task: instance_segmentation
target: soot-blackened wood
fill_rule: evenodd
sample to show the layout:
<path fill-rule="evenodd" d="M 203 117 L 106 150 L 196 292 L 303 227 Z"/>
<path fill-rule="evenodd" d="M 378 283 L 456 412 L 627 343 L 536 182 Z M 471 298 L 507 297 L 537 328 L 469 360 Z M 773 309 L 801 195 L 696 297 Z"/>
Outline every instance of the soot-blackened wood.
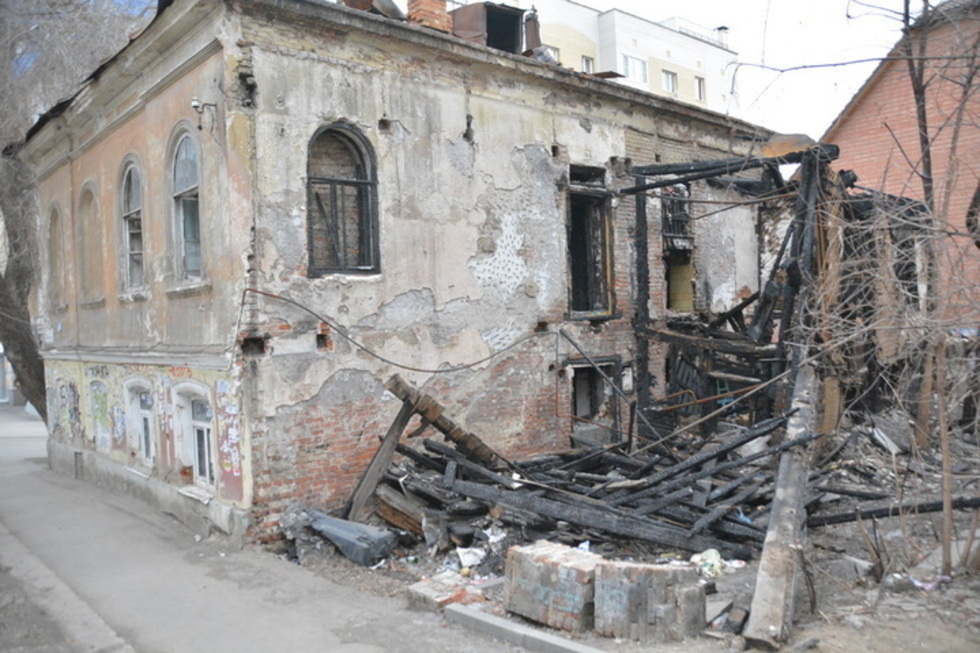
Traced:
<path fill-rule="evenodd" d="M 806 444 L 825 434 L 817 433 L 794 439 L 737 460 L 730 461 L 711 470 L 697 472 L 633 494 L 632 500 L 648 497 L 654 494 L 672 491 L 684 485 L 708 476 L 728 471 L 765 457 L 786 451 L 794 447 Z"/>
<path fill-rule="evenodd" d="M 478 476 L 512 489 L 517 488 L 520 484 L 512 478 L 509 478 L 485 468 L 478 464 L 471 461 L 461 453 L 440 443 L 427 439 L 422 442 L 425 448 L 434 453 L 444 456 L 449 460 L 454 461 L 459 468 L 468 472 L 472 475 Z"/>
<path fill-rule="evenodd" d="M 818 515 L 807 518 L 807 527 L 814 527 L 851 522 L 861 519 L 874 519 L 891 517 L 906 514 L 940 512 L 943 508 L 942 500 L 919 503 L 907 503 L 895 506 L 865 509 L 827 515 Z M 967 509 L 980 508 L 980 497 L 961 497 L 953 499 L 952 509 Z"/>
<path fill-rule="evenodd" d="M 645 478 L 644 484 L 648 489 L 668 479 L 732 451 L 754 440 L 769 434 L 785 423 L 787 415 L 768 419 L 761 422 L 741 436 L 712 449 L 695 455 L 678 464 Z M 607 501 L 613 505 L 619 505 L 650 495 L 649 490 L 642 489 L 627 493 L 618 493 L 614 496 L 607 497 Z M 713 474 L 709 473 L 697 478 L 703 478 Z M 685 476 L 686 480 L 698 480 Z M 716 471 L 726 466 L 722 465 Z"/>
<path fill-rule="evenodd" d="M 683 530 L 663 525 L 647 519 L 611 513 L 610 511 L 584 504 L 572 505 L 520 492 L 508 491 L 470 482 L 457 480 L 452 487 L 456 492 L 474 498 L 528 510 L 539 515 L 565 521 L 576 526 L 600 530 L 613 534 L 649 541 L 666 547 L 690 551 L 702 551 L 708 548 L 715 548 L 727 555 L 738 557 L 750 557 L 752 552 L 748 547 L 700 536 L 688 539 Z"/>
<path fill-rule="evenodd" d="M 428 456 L 411 447 L 400 444 L 395 448 L 399 454 L 413 461 L 423 468 L 438 472 L 439 474 L 443 474 L 445 470 L 445 465 L 444 461 L 438 460 Z"/>
<path fill-rule="evenodd" d="M 458 450 L 472 460 L 481 464 L 492 470 L 501 471 L 513 467 L 509 462 L 490 448 L 477 436 L 466 431 L 444 413 L 444 409 L 434 398 L 421 392 L 395 374 L 385 384 L 386 388 L 401 400 L 412 404 L 420 415 L 427 420 L 448 439 L 453 442 Z"/>
<path fill-rule="evenodd" d="M 378 483 L 391 461 L 402 433 L 414 413 L 415 407 L 410 402 L 404 402 L 389 428 L 368 467 L 360 479 L 343 514 L 348 519 L 354 521 L 362 521 L 370 515 L 368 504 L 369 500 L 374 493 Z"/>
<path fill-rule="evenodd" d="M 757 482 L 744 489 L 733 497 L 723 505 L 713 507 L 706 515 L 698 519 L 688 532 L 690 536 L 699 533 L 722 518 L 732 510 L 747 500 L 758 491 L 762 484 L 761 482 Z"/>

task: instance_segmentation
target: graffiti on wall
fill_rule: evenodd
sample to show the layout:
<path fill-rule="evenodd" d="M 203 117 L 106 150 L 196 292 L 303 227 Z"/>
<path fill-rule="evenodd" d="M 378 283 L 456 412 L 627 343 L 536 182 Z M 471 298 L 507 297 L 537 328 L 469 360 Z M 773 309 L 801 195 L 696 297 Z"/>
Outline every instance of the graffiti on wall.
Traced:
<path fill-rule="evenodd" d="M 238 500 L 242 498 L 241 424 L 241 418 L 238 404 L 227 380 L 219 380 L 216 385 L 216 416 L 219 424 L 218 461 L 221 477 L 222 492 L 227 498 Z"/>

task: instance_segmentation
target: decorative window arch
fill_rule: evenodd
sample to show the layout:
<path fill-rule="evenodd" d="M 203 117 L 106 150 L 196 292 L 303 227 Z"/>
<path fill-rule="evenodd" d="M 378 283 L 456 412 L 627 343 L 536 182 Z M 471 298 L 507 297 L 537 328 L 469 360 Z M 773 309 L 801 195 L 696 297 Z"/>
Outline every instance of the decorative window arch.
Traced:
<path fill-rule="evenodd" d="M 144 259 L 143 215 L 143 198 L 142 177 L 139 166 L 132 159 L 123 164 L 120 187 L 122 191 L 119 199 L 122 228 L 123 256 L 122 264 L 123 286 L 127 289 L 138 289 L 146 286 Z"/>
<path fill-rule="evenodd" d="M 335 123 L 318 131 L 309 144 L 307 175 L 309 277 L 316 277 L 335 272 L 374 273 L 380 271 L 377 213 L 377 185 L 375 161 L 372 147 L 359 131 L 346 123 Z"/>
<path fill-rule="evenodd" d="M 65 246 L 64 227 L 61 217 L 61 211 L 56 203 L 51 206 L 49 211 L 48 230 L 48 256 L 49 264 L 48 293 L 49 305 L 52 310 L 59 310 L 64 306 L 65 300 L 66 276 L 65 261 L 66 255 Z"/>
<path fill-rule="evenodd" d="M 85 303 L 94 302 L 103 298 L 103 281 L 102 220 L 93 185 L 87 183 L 83 188 L 79 199 L 77 235 L 80 276 L 81 300 Z"/>
<path fill-rule="evenodd" d="M 155 419 L 153 410 L 154 400 L 151 383 L 142 377 L 127 381 L 124 385 L 126 392 L 125 416 L 126 421 L 127 446 L 130 451 L 137 452 L 141 462 L 148 466 L 152 465 L 156 451 L 156 430 Z"/>
<path fill-rule="evenodd" d="M 191 466 L 195 484 L 211 487 L 216 486 L 216 451 L 214 419 L 210 390 L 204 385 L 188 382 L 175 386 L 176 406 L 176 424 L 178 431 L 178 454 L 182 464 Z"/>
<path fill-rule="evenodd" d="M 175 244 L 176 270 L 178 279 L 191 280 L 203 278 L 204 269 L 201 243 L 200 198 L 199 188 L 200 178 L 200 165 L 198 144 L 189 131 L 181 129 L 176 135 L 172 152 L 170 172 L 170 182 L 172 197 L 172 210 Z"/>

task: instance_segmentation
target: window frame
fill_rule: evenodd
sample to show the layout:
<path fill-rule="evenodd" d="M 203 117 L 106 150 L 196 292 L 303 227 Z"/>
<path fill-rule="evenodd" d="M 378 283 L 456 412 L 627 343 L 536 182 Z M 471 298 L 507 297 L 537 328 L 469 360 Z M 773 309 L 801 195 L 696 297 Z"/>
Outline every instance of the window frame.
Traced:
<path fill-rule="evenodd" d="M 146 234 L 144 228 L 144 192 L 142 171 L 138 163 L 130 157 L 123 163 L 120 181 L 119 206 L 122 251 L 123 255 L 120 260 L 122 287 L 128 291 L 144 289 L 147 285 L 146 272 Z M 133 206 L 131 194 L 133 188 L 129 182 L 134 175 L 137 203 Z M 139 259 L 139 277 L 134 279 L 133 270 L 133 259 Z M 139 234 L 139 251 L 134 251 L 132 237 L 134 233 Z M 135 222 L 137 229 L 132 229 Z"/>
<path fill-rule="evenodd" d="M 588 74 L 593 74 L 595 71 L 595 58 L 587 55 L 582 55 L 581 60 L 581 72 Z"/>
<path fill-rule="evenodd" d="M 147 379 L 139 378 L 128 381 L 124 385 L 126 396 L 126 425 L 128 445 L 131 451 L 137 452 L 139 462 L 148 467 L 153 467 L 157 451 L 155 414 L 153 408 L 155 401 L 151 383 Z M 144 395 L 149 397 L 149 406 L 144 406 Z"/>
<path fill-rule="evenodd" d="M 705 77 L 701 76 L 695 76 L 695 94 L 698 101 L 704 102 L 707 100 L 706 81 Z"/>
<path fill-rule="evenodd" d="M 604 186 L 603 168 L 572 165 L 569 169 L 570 182 L 566 194 L 566 251 L 568 270 L 568 316 L 573 319 L 612 319 L 615 315 L 613 243 L 611 194 Z"/>
<path fill-rule="evenodd" d="M 648 62 L 643 58 L 630 55 L 623 53 L 622 58 L 623 76 L 634 82 L 645 84 L 649 83 L 649 70 Z M 634 74 L 634 67 L 642 74 L 638 75 Z"/>
<path fill-rule="evenodd" d="M 219 478 L 214 403 L 208 387 L 196 382 L 185 382 L 175 388 L 177 418 L 176 422 L 179 430 L 179 441 L 177 445 L 177 460 L 182 467 L 188 461 L 191 467 L 193 484 L 216 492 Z M 209 414 L 202 420 L 195 415 L 195 404 L 206 404 Z M 207 441 L 202 449 L 200 438 L 202 434 Z M 200 467 L 203 460 L 204 468 Z"/>
<path fill-rule="evenodd" d="M 195 283 L 205 279 L 204 251 L 201 226 L 202 200 L 200 189 L 202 166 L 201 148 L 192 131 L 185 128 L 179 128 L 172 140 L 172 146 L 168 168 L 168 181 L 170 193 L 170 205 L 174 243 L 173 256 L 175 275 L 178 281 Z M 178 187 L 178 165 L 183 147 L 185 143 L 192 147 L 194 171 L 192 182 Z M 187 210 L 192 204 L 195 208 L 196 238 L 187 239 Z M 188 267 L 188 243 L 196 243 L 197 253 L 197 268 Z"/>
<path fill-rule="evenodd" d="M 377 167 L 373 147 L 360 130 L 344 122 L 335 122 L 317 129 L 310 141 L 307 150 L 307 173 L 305 181 L 307 201 L 307 274 L 311 279 L 336 274 L 371 275 L 381 273 Z M 315 244 L 318 229 L 327 232 L 327 242 L 343 240 L 337 236 L 341 229 L 338 189 L 343 190 L 356 189 L 358 241 L 357 262 L 347 261 L 347 255 L 336 252 L 334 262 L 319 256 Z M 312 174 L 312 168 L 316 161 L 313 156 L 318 140 L 330 137 L 338 138 L 353 156 L 357 177 L 326 177 Z M 322 220 L 317 219 L 315 206 L 324 209 L 318 188 L 329 188 L 329 215 L 322 213 Z"/>
<path fill-rule="evenodd" d="M 678 82 L 679 82 L 677 73 L 667 69 L 661 69 L 661 83 L 663 91 L 672 95 L 677 95 L 679 87 Z"/>

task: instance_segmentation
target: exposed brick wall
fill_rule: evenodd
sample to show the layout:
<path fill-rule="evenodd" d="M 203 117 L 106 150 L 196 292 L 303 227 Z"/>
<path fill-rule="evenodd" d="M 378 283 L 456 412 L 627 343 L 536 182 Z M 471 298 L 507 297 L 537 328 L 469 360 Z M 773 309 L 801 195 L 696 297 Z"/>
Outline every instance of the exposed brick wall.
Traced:
<path fill-rule="evenodd" d="M 452 19 L 446 11 L 446 0 L 408 0 L 408 21 L 447 33 L 452 31 Z"/>
<path fill-rule="evenodd" d="M 980 96 L 974 91 L 966 103 L 962 121 L 956 116 L 963 90 L 955 82 L 970 71 L 957 60 L 935 59 L 928 64 L 927 114 L 932 143 L 933 175 L 936 186 L 937 216 L 945 220 L 947 228 L 962 235 L 944 239 L 944 250 L 940 253 L 946 314 L 968 326 L 976 326 L 977 287 L 980 282 L 980 255 L 966 232 L 965 218 L 971 200 L 980 180 L 980 133 L 975 118 L 980 114 Z M 915 105 L 906 61 L 886 61 L 864 94 L 823 140 L 840 145 L 839 170 L 852 169 L 859 175 L 859 184 L 902 196 L 923 199 L 922 183 L 918 175 L 920 153 Z M 962 54 L 975 39 L 978 28 L 976 19 L 943 26 L 929 34 L 928 54 L 935 57 Z M 946 185 L 950 181 L 948 204 L 946 200 Z"/>

